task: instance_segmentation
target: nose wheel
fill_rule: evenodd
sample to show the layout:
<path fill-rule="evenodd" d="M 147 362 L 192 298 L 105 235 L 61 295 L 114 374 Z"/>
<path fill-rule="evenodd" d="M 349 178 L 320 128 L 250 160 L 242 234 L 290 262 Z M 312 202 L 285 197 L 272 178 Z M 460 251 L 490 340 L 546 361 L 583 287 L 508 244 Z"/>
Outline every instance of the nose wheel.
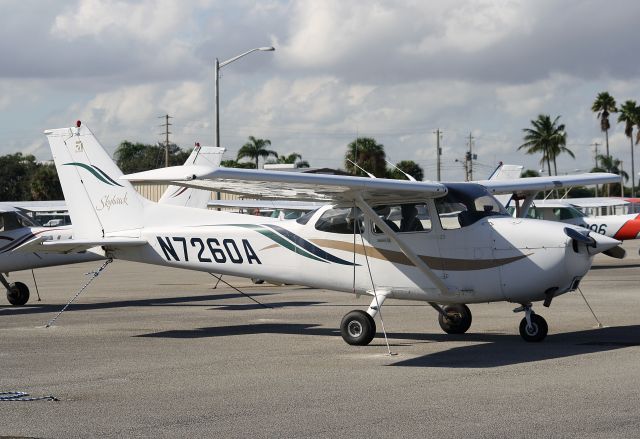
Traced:
<path fill-rule="evenodd" d="M 541 342 L 547 336 L 548 330 L 548 326 L 546 320 L 542 317 L 534 313 L 530 304 L 514 309 L 514 312 L 525 311 L 525 316 L 521 321 L 519 327 L 520 334 L 523 339 L 528 342 Z"/>

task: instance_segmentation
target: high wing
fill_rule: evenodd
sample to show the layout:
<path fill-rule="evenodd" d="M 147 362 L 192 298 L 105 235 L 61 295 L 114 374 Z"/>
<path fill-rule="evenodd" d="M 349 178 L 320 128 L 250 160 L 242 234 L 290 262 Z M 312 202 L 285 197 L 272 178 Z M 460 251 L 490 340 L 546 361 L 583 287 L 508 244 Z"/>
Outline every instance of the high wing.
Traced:
<path fill-rule="evenodd" d="M 422 199 L 426 197 L 440 197 L 446 195 L 447 189 L 443 184 L 435 182 L 418 182 L 333 175 L 296 173 L 289 173 L 274 171 L 238 169 L 234 168 L 217 168 L 204 172 L 202 167 L 182 167 L 182 173 L 177 169 L 170 170 L 160 169 L 122 176 L 121 179 L 132 181 L 149 181 L 237 194 L 260 199 L 286 199 L 342 203 L 351 202 L 360 198 L 367 202 L 383 203 Z"/>
<path fill-rule="evenodd" d="M 630 202 L 619 198 L 595 197 L 590 198 L 575 198 L 559 200 L 560 201 L 564 201 L 573 205 L 577 207 L 584 208 L 613 207 L 620 206 L 624 206 L 630 204 Z"/>
<path fill-rule="evenodd" d="M 520 197 L 541 191 L 546 191 L 585 185 L 590 185 L 612 183 L 617 183 L 621 180 L 619 175 L 608 173 L 586 173 L 582 174 L 542 177 L 533 177 L 521 178 L 510 180 L 483 180 L 475 182 L 485 187 L 491 194 L 504 194 L 511 193 Z"/>
<path fill-rule="evenodd" d="M 64 200 L 60 200 L 56 201 L 17 201 L 5 202 L 1 203 L 3 208 L 8 207 L 12 207 L 17 209 L 24 210 L 32 212 L 65 212 L 68 210 L 66 204 Z"/>

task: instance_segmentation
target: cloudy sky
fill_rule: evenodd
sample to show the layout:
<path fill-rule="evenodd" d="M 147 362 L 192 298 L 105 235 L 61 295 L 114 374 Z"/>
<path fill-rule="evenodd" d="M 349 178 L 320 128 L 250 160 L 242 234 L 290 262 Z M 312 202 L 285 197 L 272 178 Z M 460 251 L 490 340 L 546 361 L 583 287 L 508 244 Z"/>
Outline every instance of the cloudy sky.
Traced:
<path fill-rule="evenodd" d="M 435 129 L 443 130 L 443 179 L 463 179 L 462 160 L 470 132 L 475 139 L 476 177 L 483 177 L 500 161 L 524 164 L 527 168 L 540 169 L 539 158 L 515 151 L 522 142 L 522 131 L 540 112 L 560 117 L 568 129 L 568 146 L 577 156 L 559 160 L 560 173 L 592 168 L 595 142 L 604 143 L 598 122 L 590 107 L 598 92 L 608 90 L 620 104 L 627 99 L 640 100 L 640 38 L 637 31 L 640 3 L 634 0 L 591 1 L 587 0 L 362 1 L 356 0 L 263 1 L 187 0 L 55 0 L 0 0 L 0 155 L 16 152 L 31 153 L 43 161 L 51 158 L 42 130 L 71 125 L 78 119 L 91 128 L 111 153 L 123 139 L 151 143 L 162 140 L 161 115 L 172 115 L 171 140 L 188 149 L 195 142 L 214 144 L 213 63 L 216 57 L 223 61 L 254 47 L 274 45 L 276 52 L 256 52 L 221 69 L 221 141 L 231 159 L 250 135 L 271 140 L 273 149 L 282 154 L 298 152 L 314 166 L 341 167 L 346 145 L 358 135 L 372 137 L 384 145 L 390 161 L 412 159 L 424 167 L 427 178 L 435 178 Z M 630 144 L 614 116 L 610 136 L 611 151 L 630 171 Z"/>

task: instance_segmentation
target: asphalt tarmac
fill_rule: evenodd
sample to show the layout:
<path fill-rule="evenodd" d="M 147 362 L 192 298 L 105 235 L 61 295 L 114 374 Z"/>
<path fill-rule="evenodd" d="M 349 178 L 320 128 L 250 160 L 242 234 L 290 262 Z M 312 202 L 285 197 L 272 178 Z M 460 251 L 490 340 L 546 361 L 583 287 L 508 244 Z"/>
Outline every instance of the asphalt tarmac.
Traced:
<path fill-rule="evenodd" d="M 32 299 L 26 307 L 9 307 L 0 296 L 0 392 L 23 391 L 33 396 L 55 395 L 60 401 L 0 402 L 0 437 L 66 438 L 71 437 L 280 437 L 394 437 L 493 438 L 497 437 L 632 438 L 640 437 L 640 260 L 637 242 L 624 243 L 630 257 L 620 262 L 600 255 L 580 287 L 604 327 L 600 329 L 578 291 L 561 296 L 547 309 L 538 304 L 535 308 L 549 323 L 549 337 L 541 344 L 526 343 L 519 337 L 518 324 L 523 315 L 511 313 L 515 305 L 503 303 L 472 305 L 473 323 L 467 335 L 445 335 L 438 326 L 436 313 L 428 304 L 388 300 L 381 311 L 394 355 L 390 356 L 380 332 L 369 347 L 355 347 L 345 344 L 339 334 L 339 321 L 348 310 L 367 308 L 367 298 L 294 286 L 255 285 L 241 278 L 223 278 L 271 308 L 263 308 L 222 283 L 214 289 L 215 279 L 207 274 L 115 261 L 50 328 L 43 327 L 87 279 L 82 274 L 101 265 L 93 263 L 35 271 L 42 301 L 38 303 L 30 272 L 12 273 L 9 281 L 22 280 L 32 289 Z"/>

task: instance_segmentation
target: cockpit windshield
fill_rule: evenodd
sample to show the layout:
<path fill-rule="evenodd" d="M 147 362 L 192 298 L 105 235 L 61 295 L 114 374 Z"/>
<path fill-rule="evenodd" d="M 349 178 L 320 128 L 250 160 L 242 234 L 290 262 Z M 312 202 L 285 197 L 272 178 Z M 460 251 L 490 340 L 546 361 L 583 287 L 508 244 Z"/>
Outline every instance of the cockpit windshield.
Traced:
<path fill-rule="evenodd" d="M 448 190 L 447 196 L 435 199 L 435 203 L 443 229 L 454 229 L 468 226 L 483 218 L 491 216 L 510 216 L 505 209 L 485 188 L 477 184 L 459 183 L 449 184 L 445 184 Z"/>

